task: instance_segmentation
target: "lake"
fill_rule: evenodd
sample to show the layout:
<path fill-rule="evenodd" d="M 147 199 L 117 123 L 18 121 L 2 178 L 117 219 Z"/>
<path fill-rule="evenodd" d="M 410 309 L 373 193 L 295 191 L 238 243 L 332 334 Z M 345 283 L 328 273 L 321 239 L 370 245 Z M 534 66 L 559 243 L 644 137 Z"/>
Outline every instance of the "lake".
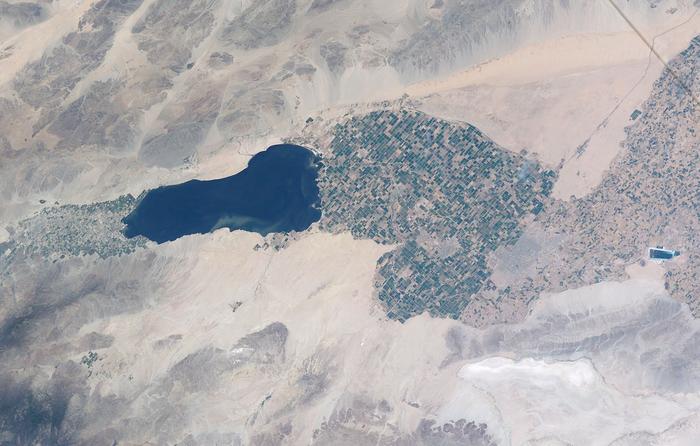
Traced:
<path fill-rule="evenodd" d="M 122 220 L 127 225 L 123 233 L 129 238 L 140 235 L 159 243 L 174 240 L 185 235 L 210 232 L 225 227 L 234 230 L 243 230 L 264 235 L 275 232 L 303 231 L 320 218 L 321 214 L 317 179 L 320 160 L 313 152 L 303 147 L 289 144 L 273 145 L 252 157 L 246 169 L 229 177 L 212 180 L 193 180 L 180 184 L 161 187 L 148 191 L 130 214 Z"/>

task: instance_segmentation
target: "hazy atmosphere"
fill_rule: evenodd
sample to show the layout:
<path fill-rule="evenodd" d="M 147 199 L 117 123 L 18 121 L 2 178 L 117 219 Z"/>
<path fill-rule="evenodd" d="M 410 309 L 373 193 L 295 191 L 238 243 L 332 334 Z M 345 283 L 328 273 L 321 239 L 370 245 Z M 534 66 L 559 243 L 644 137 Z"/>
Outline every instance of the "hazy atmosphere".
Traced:
<path fill-rule="evenodd" d="M 154 445 L 695 446 L 700 438 L 700 92 L 700 0 L 0 0 L 0 445 Z"/>

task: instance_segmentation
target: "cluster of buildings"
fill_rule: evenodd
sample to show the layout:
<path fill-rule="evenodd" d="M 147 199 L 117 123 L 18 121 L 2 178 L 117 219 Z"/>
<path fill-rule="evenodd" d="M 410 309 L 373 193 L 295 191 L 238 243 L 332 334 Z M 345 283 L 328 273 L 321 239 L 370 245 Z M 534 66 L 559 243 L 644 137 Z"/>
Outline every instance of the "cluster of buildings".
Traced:
<path fill-rule="evenodd" d="M 700 121 L 700 107 L 688 91 L 679 84 L 678 78 L 696 95 L 700 93 L 700 35 L 670 64 L 675 74 L 667 70 L 655 84 L 653 92 L 628 129 L 623 147 L 596 188 L 589 194 L 565 203 L 551 203 L 538 219 L 545 230 L 542 244 L 557 240 L 557 261 L 533 255 L 532 261 L 537 272 L 517 282 L 510 283 L 496 291 L 500 301 L 531 301 L 544 291 L 560 291 L 604 281 L 628 279 L 627 268 L 630 264 L 649 260 L 663 264 L 665 271 L 665 286 L 669 293 L 679 301 L 686 302 L 696 317 L 700 317 L 700 254 L 700 234 L 700 134 L 697 129 Z"/>
<path fill-rule="evenodd" d="M 48 258 L 64 256 L 90 255 L 95 254 L 103 258 L 130 253 L 140 246 L 144 246 L 147 240 L 142 237 L 126 238 L 122 233 L 124 226 L 121 219 L 133 209 L 137 201 L 132 195 L 124 195 L 114 200 L 89 204 L 73 205 L 47 206 L 33 216 L 20 222 L 13 230 L 12 238 L 12 250 L 18 250 L 30 255 L 41 255 Z"/>

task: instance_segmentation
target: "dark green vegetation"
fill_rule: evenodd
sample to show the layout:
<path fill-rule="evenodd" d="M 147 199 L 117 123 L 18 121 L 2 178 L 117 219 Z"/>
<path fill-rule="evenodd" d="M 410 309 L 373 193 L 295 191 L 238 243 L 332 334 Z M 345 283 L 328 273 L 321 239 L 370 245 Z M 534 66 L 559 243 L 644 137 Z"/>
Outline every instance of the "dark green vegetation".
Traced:
<path fill-rule="evenodd" d="M 332 231 L 349 230 L 356 237 L 399 246 L 379 259 L 375 282 L 379 299 L 385 304 L 390 317 L 403 321 L 426 310 L 435 315 L 458 318 L 472 295 L 485 285 L 490 274 L 486 262 L 487 254 L 504 244 L 515 243 L 522 231 L 522 222 L 528 215 L 539 213 L 555 179 L 555 172 L 541 168 L 538 163 L 522 154 L 514 154 L 500 148 L 474 127 L 454 124 L 412 111 L 381 111 L 354 118 L 336 128 L 330 147 L 331 155 L 324 163 L 320 180 L 321 198 L 324 213 L 320 228 Z"/>
<path fill-rule="evenodd" d="M 435 315 L 458 317 L 477 326 L 521 318 L 542 292 L 555 292 L 605 281 L 627 279 L 626 267 L 647 257 L 647 246 L 668 245 L 683 252 L 678 261 L 666 265 L 666 286 L 672 296 L 687 303 L 696 316 L 700 314 L 700 302 L 695 296 L 700 283 L 700 239 L 696 233 L 700 222 L 700 144 L 698 104 L 667 70 L 655 85 L 653 93 L 628 131 L 624 147 L 599 186 L 587 196 L 566 202 L 547 199 L 556 173 L 541 169 L 534 161 L 502 151 L 474 128 L 458 126 L 410 112 L 380 112 L 353 119 L 337 127 L 321 188 L 324 211 L 321 227 L 333 231 L 350 230 L 355 236 L 400 246 L 380 259 L 376 280 L 377 292 L 391 317 L 402 320 L 426 310 Z M 700 84 L 700 36 L 670 64 L 677 77 L 697 95 Z"/>

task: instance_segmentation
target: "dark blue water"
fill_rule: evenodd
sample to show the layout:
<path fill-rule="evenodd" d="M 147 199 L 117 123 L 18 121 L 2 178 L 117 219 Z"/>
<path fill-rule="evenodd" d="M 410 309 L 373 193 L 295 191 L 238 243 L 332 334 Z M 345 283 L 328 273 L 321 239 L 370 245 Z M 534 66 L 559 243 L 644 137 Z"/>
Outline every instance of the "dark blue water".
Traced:
<path fill-rule="evenodd" d="M 252 157 L 246 169 L 230 177 L 207 181 L 193 180 L 181 184 L 162 187 L 149 191 L 136 207 L 123 221 L 127 226 L 124 232 L 128 238 L 140 235 L 159 243 L 171 241 L 188 234 L 207 233 L 219 228 L 239 229 L 264 235 L 275 232 L 303 231 L 321 217 L 319 194 L 317 183 L 319 159 L 313 152 L 300 146 L 284 144 L 272 146 Z"/>
<path fill-rule="evenodd" d="M 651 259 L 655 259 L 666 260 L 672 259 L 674 256 L 674 251 L 662 249 L 659 249 L 651 248 L 649 254 Z"/>

